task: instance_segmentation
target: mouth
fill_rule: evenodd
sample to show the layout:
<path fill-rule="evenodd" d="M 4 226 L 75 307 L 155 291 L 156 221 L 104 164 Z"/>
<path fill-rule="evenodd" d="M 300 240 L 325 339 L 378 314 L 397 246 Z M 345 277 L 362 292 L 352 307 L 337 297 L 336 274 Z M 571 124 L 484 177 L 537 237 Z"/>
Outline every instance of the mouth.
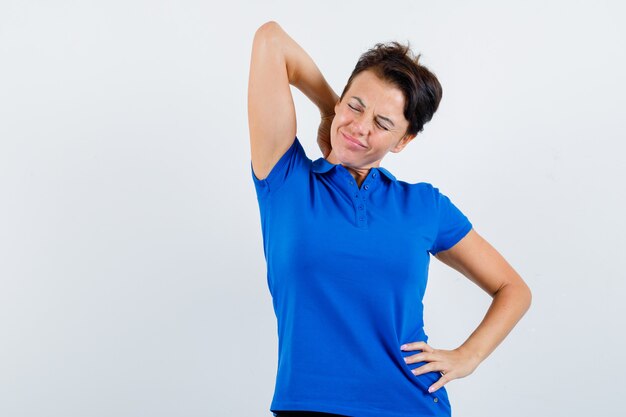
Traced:
<path fill-rule="evenodd" d="M 349 142 L 350 142 L 363 148 L 366 148 L 366 146 L 364 145 L 356 139 L 341 132 L 341 134 L 344 138 L 346 140 Z"/>

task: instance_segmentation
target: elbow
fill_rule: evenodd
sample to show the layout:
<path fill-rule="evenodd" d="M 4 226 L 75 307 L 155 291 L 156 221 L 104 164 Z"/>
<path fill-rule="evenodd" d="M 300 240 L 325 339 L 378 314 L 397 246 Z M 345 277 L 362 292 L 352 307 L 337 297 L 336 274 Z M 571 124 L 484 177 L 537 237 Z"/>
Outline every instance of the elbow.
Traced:
<path fill-rule="evenodd" d="M 279 52 L 281 48 L 281 32 L 282 30 L 276 21 L 269 21 L 260 26 L 255 32 L 252 45 L 253 54 L 260 54 L 266 57 L 261 59 L 267 59 L 267 56 L 272 56 Z"/>
<path fill-rule="evenodd" d="M 527 295 L 526 294 L 527 300 L 527 310 L 529 309 L 532 303 L 532 292 L 527 284 L 524 283 L 526 289 Z"/>
<path fill-rule="evenodd" d="M 532 303 L 532 292 L 527 284 L 522 280 L 516 287 L 517 292 L 516 297 L 520 303 L 523 307 L 524 313 L 528 311 Z"/>
<path fill-rule="evenodd" d="M 280 25 L 275 21 L 271 20 L 266 22 L 259 27 L 256 31 L 254 35 L 255 40 L 259 39 L 259 40 L 263 39 L 270 38 L 279 30 L 281 29 Z"/>
<path fill-rule="evenodd" d="M 528 311 L 532 303 L 532 292 L 528 285 L 518 276 L 519 279 L 514 282 L 510 282 L 505 284 L 498 289 L 493 295 L 493 298 L 500 293 L 507 293 L 511 297 L 516 300 L 517 304 L 521 306 L 524 312 Z"/>

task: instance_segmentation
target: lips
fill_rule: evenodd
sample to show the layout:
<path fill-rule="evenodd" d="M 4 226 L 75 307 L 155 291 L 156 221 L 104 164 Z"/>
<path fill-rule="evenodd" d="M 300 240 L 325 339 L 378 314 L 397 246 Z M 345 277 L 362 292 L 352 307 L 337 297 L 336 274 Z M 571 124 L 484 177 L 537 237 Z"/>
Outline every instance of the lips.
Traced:
<path fill-rule="evenodd" d="M 361 147 L 366 148 L 366 146 L 364 145 L 356 139 L 352 137 L 347 135 L 342 132 L 342 136 L 348 141 L 357 145 Z"/>

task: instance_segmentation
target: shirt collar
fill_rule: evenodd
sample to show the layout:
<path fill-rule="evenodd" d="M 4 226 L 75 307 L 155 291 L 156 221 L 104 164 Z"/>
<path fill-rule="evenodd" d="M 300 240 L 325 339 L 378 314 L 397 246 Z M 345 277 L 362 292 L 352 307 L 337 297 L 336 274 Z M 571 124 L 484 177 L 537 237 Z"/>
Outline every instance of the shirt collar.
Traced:
<path fill-rule="evenodd" d="M 321 157 L 314 161 L 312 167 L 312 171 L 316 173 L 325 173 L 329 171 L 338 164 L 333 164 L 328 161 L 325 158 Z M 377 170 L 386 176 L 389 180 L 393 181 L 397 181 L 396 177 L 392 174 L 386 169 L 380 166 L 371 168 Z"/>

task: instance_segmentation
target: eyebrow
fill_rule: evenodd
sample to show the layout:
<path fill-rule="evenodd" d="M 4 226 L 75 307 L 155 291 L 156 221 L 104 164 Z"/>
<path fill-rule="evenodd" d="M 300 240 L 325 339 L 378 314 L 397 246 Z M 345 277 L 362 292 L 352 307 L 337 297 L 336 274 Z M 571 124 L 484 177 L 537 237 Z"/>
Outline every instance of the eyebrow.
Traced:
<path fill-rule="evenodd" d="M 376 116 L 378 117 L 389 122 L 393 128 L 395 125 L 392 120 L 384 116 L 380 115 Z M 362 99 L 356 96 L 351 96 L 351 98 L 353 98 L 357 100 L 365 109 L 366 107 Z"/>

